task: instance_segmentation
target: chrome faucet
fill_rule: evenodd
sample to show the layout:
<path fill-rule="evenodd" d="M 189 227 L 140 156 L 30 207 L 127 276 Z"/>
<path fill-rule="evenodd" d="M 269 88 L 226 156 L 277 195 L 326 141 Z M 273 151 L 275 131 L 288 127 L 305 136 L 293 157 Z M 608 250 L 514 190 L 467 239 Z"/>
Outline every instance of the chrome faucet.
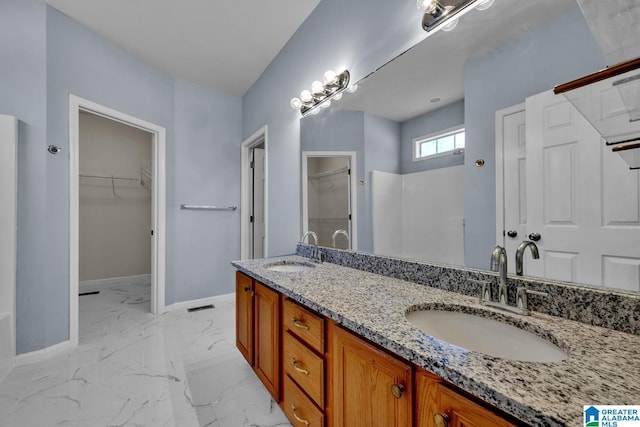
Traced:
<path fill-rule="evenodd" d="M 523 271 L 524 253 L 527 247 L 530 247 L 533 259 L 539 259 L 539 253 L 537 245 L 534 242 L 525 240 L 518 247 L 516 251 L 515 266 L 516 264 L 516 276 L 523 276 Z"/>
<path fill-rule="evenodd" d="M 491 257 L 491 271 L 499 271 L 499 279 L 498 302 L 501 304 L 507 304 L 507 257 L 506 250 L 501 246 L 496 246 L 493 250 Z"/>
<path fill-rule="evenodd" d="M 509 305 L 507 299 L 507 257 L 505 249 L 500 246 L 496 246 L 493 251 L 491 257 L 491 271 L 499 271 L 498 289 L 498 301 L 493 301 L 491 297 L 491 284 L 487 281 L 482 280 L 468 279 L 471 282 L 481 285 L 481 292 L 479 302 L 484 305 L 498 308 L 519 314 L 525 315 L 529 315 L 530 311 L 528 307 L 528 295 L 532 294 L 540 296 L 548 296 L 549 294 L 544 292 L 529 290 L 526 286 L 518 287 L 516 294 L 516 306 Z M 524 241 L 519 245 L 516 255 L 516 260 L 518 275 L 522 275 L 522 260 L 525 249 L 530 246 L 534 260 L 539 258 L 538 249 L 534 243 L 529 241 Z"/>
<path fill-rule="evenodd" d="M 314 244 L 315 248 L 312 249 L 311 254 L 311 258 L 316 261 L 318 262 L 322 262 L 322 255 L 318 247 L 318 238 L 316 233 L 312 231 L 306 231 L 302 236 L 300 240 L 300 243 L 304 243 L 304 240 L 307 239 L 309 244 L 311 244 L 308 238 L 312 236 L 314 240 Z"/>
<path fill-rule="evenodd" d="M 350 239 L 348 233 L 343 229 L 339 229 L 335 231 L 332 236 L 332 247 L 335 248 L 336 246 L 336 237 L 340 234 L 344 235 L 346 237 L 347 241 L 347 246 L 349 246 Z"/>

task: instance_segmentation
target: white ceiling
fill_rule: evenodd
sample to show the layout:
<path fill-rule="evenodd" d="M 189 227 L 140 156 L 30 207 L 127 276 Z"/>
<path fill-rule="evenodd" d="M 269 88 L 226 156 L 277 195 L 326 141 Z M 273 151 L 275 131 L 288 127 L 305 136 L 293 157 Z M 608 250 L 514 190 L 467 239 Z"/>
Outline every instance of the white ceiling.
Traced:
<path fill-rule="evenodd" d="M 464 64 L 467 59 L 496 47 L 517 35 L 527 32 L 549 19 L 573 8 L 578 8 L 576 0 L 496 0 L 492 7 L 484 11 L 473 10 L 461 18 L 457 27 L 451 32 L 440 31 L 428 37 L 403 55 L 397 58 L 361 82 L 360 87 L 354 94 L 347 94 L 334 106 L 339 109 L 367 111 L 376 115 L 401 122 L 464 98 Z M 416 25 L 420 25 L 421 18 L 416 11 Z M 429 103 L 435 96 L 442 99 L 436 103 Z"/>
<path fill-rule="evenodd" d="M 48 4 L 159 69 L 176 78 L 189 81 L 230 95 L 241 96 L 246 92 L 321 0 L 278 0 L 258 1 L 222 0 L 46 0 Z"/>

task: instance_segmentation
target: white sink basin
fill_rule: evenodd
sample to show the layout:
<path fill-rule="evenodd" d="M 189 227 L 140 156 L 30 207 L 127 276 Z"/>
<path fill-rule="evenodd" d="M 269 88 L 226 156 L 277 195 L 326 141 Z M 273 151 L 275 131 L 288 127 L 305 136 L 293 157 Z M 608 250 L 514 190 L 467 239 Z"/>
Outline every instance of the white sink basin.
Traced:
<path fill-rule="evenodd" d="M 511 325 L 481 316 L 452 311 L 436 310 L 422 310 L 407 313 L 406 318 L 412 324 L 429 335 L 462 348 L 495 357 L 521 361 L 540 362 L 557 362 L 568 358 L 567 354 L 554 344 L 532 333 Z"/>
<path fill-rule="evenodd" d="M 303 262 L 287 261 L 280 261 L 265 265 L 266 269 L 271 271 L 286 272 L 305 272 L 314 269 L 315 265 L 308 263 Z"/>

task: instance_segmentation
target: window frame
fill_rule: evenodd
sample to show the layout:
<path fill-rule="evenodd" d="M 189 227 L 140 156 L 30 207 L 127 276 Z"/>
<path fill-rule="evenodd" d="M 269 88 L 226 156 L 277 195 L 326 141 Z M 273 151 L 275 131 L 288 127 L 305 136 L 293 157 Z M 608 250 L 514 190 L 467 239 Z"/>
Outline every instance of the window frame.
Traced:
<path fill-rule="evenodd" d="M 419 152 L 419 145 L 451 135 L 463 132 L 465 132 L 465 147 L 466 145 L 466 131 L 464 125 L 459 125 L 454 127 L 453 127 L 429 134 L 417 137 L 412 139 L 413 150 L 412 148 L 413 156 L 413 161 L 417 162 L 440 157 L 456 154 L 464 154 L 465 148 L 455 148 L 451 150 L 421 157 L 418 156 Z"/>

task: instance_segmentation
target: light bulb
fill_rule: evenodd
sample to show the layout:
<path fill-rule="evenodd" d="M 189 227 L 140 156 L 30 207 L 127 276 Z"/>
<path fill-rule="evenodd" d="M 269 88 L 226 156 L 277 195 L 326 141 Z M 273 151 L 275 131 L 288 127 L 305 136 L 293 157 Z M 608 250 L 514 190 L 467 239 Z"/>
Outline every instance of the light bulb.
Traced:
<path fill-rule="evenodd" d="M 457 18 L 452 20 L 442 27 L 442 30 L 445 31 L 451 31 L 457 27 L 459 21 Z"/>
<path fill-rule="evenodd" d="M 355 82 L 354 84 L 348 86 L 346 90 L 346 91 L 350 93 L 354 93 L 358 88 L 358 86 Z"/>
<path fill-rule="evenodd" d="M 324 87 L 321 81 L 315 80 L 317 81 L 313 81 L 311 87 L 311 92 L 314 94 L 322 94 L 324 91 Z"/>
<path fill-rule="evenodd" d="M 323 82 L 325 85 L 334 84 L 336 81 L 336 77 L 337 79 L 336 73 L 332 70 L 327 70 L 324 74 L 323 78 Z"/>
<path fill-rule="evenodd" d="M 343 95 L 343 93 L 341 92 L 339 93 L 332 98 L 337 101 L 341 99 Z"/>
<path fill-rule="evenodd" d="M 331 102 L 332 101 L 328 100 L 324 102 L 319 106 L 324 109 L 325 109 L 330 107 L 331 103 Z"/>
<path fill-rule="evenodd" d="M 418 9 L 424 13 L 428 13 L 433 12 L 433 11 L 436 7 L 437 3 L 437 0 L 417 0 L 416 4 Z"/>
<path fill-rule="evenodd" d="M 295 97 L 291 99 L 290 104 L 293 109 L 298 110 L 299 110 L 302 105 L 302 101 L 299 98 Z"/>
<path fill-rule="evenodd" d="M 487 9 L 491 7 L 494 4 L 495 0 L 481 0 L 475 8 L 482 11 Z"/>
<path fill-rule="evenodd" d="M 306 103 L 311 102 L 312 98 L 311 92 L 307 90 L 303 90 L 300 95 L 300 98 L 302 102 Z"/>

